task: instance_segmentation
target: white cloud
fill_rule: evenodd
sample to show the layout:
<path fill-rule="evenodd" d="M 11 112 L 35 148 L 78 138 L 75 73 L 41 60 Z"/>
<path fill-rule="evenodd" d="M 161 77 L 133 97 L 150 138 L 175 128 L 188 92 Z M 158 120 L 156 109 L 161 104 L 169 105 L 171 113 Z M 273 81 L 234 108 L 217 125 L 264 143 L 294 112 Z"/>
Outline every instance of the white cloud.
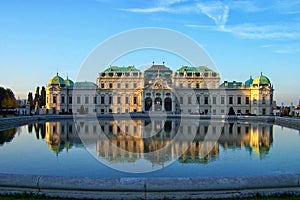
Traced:
<path fill-rule="evenodd" d="M 196 5 L 200 12 L 206 15 L 214 21 L 217 26 L 223 27 L 227 22 L 227 20 L 229 12 L 229 6 L 224 4 L 224 3 L 217 1 L 219 2 L 201 3 L 197 3 L 197 5 Z"/>
<path fill-rule="evenodd" d="M 172 11 L 168 8 L 162 7 L 154 7 L 152 8 L 138 8 L 122 9 L 118 9 L 121 10 L 130 12 L 139 13 L 149 13 L 164 12 L 170 12 Z"/>

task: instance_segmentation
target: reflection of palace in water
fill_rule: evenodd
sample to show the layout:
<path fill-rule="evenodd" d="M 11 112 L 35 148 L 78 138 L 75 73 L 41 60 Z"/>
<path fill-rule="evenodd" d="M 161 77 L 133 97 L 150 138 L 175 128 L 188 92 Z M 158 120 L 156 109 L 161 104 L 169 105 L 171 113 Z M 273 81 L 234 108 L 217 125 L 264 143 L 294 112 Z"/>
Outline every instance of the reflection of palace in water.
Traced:
<path fill-rule="evenodd" d="M 83 147 L 83 145 L 93 151 L 98 155 L 99 159 L 104 159 L 111 163 L 126 162 L 134 162 L 140 159 L 146 160 L 150 162 L 154 165 L 162 165 L 166 162 L 176 159 L 183 163 L 207 163 L 218 158 L 220 151 L 220 147 L 227 149 L 244 148 L 251 153 L 257 153 L 260 157 L 269 152 L 273 139 L 273 125 L 268 124 L 246 123 L 223 123 L 219 121 L 184 121 L 176 120 L 168 121 L 128 120 L 109 120 L 107 121 L 95 121 L 75 122 L 71 121 L 51 122 L 46 122 L 45 127 L 46 135 L 45 139 L 52 151 L 58 153 L 64 149 L 68 150 L 74 147 Z"/>

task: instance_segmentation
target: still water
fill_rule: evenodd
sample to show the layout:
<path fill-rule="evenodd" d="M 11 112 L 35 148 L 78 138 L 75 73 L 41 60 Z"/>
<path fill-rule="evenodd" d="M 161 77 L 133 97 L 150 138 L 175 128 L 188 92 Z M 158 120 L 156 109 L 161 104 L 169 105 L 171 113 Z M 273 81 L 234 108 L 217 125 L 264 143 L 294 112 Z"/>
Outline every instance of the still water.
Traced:
<path fill-rule="evenodd" d="M 45 175 L 62 176 L 116 177 L 200 177 L 254 175 L 300 173 L 300 141 L 299 130 L 292 129 L 266 123 L 206 121 L 154 120 L 103 120 L 95 122 L 66 120 L 60 121 L 37 123 L 0 131 L 0 173 Z"/>

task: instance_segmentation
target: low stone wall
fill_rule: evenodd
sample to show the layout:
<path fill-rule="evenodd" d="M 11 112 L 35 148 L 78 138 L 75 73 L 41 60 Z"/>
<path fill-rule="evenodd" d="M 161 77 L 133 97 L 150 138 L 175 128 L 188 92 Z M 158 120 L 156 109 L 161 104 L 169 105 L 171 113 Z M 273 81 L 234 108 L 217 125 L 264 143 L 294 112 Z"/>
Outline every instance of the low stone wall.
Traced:
<path fill-rule="evenodd" d="M 232 177 L 196 178 L 98 178 L 76 177 L 56 177 L 29 175 L 18 175 L 0 174 L 0 194 L 12 194 L 28 192 L 39 195 L 44 195 L 50 197 L 87 198 L 114 199 L 193 199 L 234 198 L 259 196 L 282 195 L 300 195 L 300 174 L 275 175 Z"/>
<path fill-rule="evenodd" d="M 300 127 L 300 118 L 284 117 L 276 117 L 275 120 L 275 124 L 278 125 L 284 126 L 287 127 L 299 129 Z"/>

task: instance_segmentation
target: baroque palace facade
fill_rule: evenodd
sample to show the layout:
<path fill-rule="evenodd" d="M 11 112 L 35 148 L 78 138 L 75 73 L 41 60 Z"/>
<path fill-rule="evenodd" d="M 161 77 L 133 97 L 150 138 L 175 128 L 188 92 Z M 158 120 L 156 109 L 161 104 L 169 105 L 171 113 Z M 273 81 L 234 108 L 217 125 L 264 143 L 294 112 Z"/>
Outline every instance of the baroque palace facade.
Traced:
<path fill-rule="evenodd" d="M 46 88 L 46 108 L 48 112 L 56 114 L 61 113 L 88 114 L 126 113 L 139 112 L 160 112 L 175 113 L 217 115 L 240 114 L 272 115 L 275 104 L 273 100 L 273 87 L 268 77 L 262 74 L 256 77 L 243 82 L 232 81 L 232 82 L 225 81 L 220 84 L 220 74 L 205 66 L 195 67 L 183 66 L 177 70 L 173 71 L 163 64 L 153 64 L 143 72 L 133 66 L 123 67 L 111 66 L 98 74 L 96 84 L 92 82 L 74 82 L 68 78 L 65 80 L 57 74 L 49 82 Z"/>

